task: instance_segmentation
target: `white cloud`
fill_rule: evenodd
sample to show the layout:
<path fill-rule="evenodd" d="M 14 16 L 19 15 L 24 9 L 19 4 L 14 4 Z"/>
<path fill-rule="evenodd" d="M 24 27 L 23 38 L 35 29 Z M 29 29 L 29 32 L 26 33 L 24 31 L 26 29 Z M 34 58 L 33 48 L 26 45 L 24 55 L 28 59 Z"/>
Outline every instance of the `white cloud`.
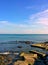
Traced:
<path fill-rule="evenodd" d="M 0 21 L 0 24 L 4 24 L 8 23 L 8 21 Z"/>
<path fill-rule="evenodd" d="M 0 21 L 0 33 L 13 33 L 22 34 L 29 33 L 33 33 L 31 31 L 33 30 L 29 28 L 33 27 L 32 26 L 25 24 L 18 24 L 6 21 Z"/>
<path fill-rule="evenodd" d="M 35 24 L 39 23 L 37 24 L 44 25 L 48 25 L 48 8 L 47 10 L 40 12 L 30 16 L 29 18 L 30 22 L 34 22 Z"/>
<path fill-rule="evenodd" d="M 18 27 L 28 27 L 28 25 L 20 24 L 13 23 L 8 21 L 0 21 L 0 24 L 3 25 L 7 26 Z"/>
<path fill-rule="evenodd" d="M 38 33 L 36 34 L 41 33 L 39 34 L 43 33 L 46 34 L 44 33 L 48 33 L 48 8 L 47 10 L 40 12 L 30 16 L 28 20 L 27 21 L 28 24 L 24 23 L 26 24 L 20 24 L 14 23 L 7 21 L 0 21 L 0 33 L 14 33 L 23 34 L 21 33 L 26 34 L 33 34 L 31 33 L 35 34 Z"/>
<path fill-rule="evenodd" d="M 47 10 L 34 14 L 29 17 L 29 19 L 32 19 L 30 20 L 37 18 L 48 17 L 48 8 Z"/>
<path fill-rule="evenodd" d="M 44 33 L 48 33 L 48 9 L 43 11 L 30 16 L 29 19 L 29 21 L 28 22 L 33 25 L 34 25 L 34 29 L 32 33 L 41 33 L 39 34 L 43 33 L 46 34 Z"/>
<path fill-rule="evenodd" d="M 45 25 L 43 26 L 48 26 L 48 18 L 39 18 L 37 23 L 40 24 Z"/>

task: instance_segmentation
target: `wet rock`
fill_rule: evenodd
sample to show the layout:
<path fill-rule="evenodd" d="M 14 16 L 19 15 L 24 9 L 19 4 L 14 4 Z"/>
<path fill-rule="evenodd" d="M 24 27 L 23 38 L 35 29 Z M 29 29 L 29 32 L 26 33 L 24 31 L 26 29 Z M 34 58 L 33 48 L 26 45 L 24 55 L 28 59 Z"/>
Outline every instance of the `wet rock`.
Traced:
<path fill-rule="evenodd" d="M 13 65 L 13 63 L 9 63 L 11 64 L 7 64 L 9 65 Z"/>
<path fill-rule="evenodd" d="M 25 44 L 30 44 L 32 42 L 28 41 L 25 41 Z"/>
<path fill-rule="evenodd" d="M 47 41 L 43 43 L 48 43 L 48 41 Z"/>
<path fill-rule="evenodd" d="M 44 58 L 44 63 L 47 65 L 48 65 L 48 53 Z"/>
<path fill-rule="evenodd" d="M 17 41 L 20 43 L 25 43 L 25 41 Z"/>
<path fill-rule="evenodd" d="M 22 48 L 22 46 L 18 46 L 18 48 Z"/>
<path fill-rule="evenodd" d="M 23 43 L 30 44 L 32 42 L 30 41 L 18 41 L 19 43 Z"/>

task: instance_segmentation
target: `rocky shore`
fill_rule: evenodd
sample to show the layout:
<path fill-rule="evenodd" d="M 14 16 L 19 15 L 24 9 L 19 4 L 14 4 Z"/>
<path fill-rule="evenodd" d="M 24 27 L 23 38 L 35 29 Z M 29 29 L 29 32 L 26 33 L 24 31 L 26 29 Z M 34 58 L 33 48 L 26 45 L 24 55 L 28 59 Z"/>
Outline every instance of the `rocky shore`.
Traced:
<path fill-rule="evenodd" d="M 31 47 L 36 47 L 41 48 L 47 50 L 48 50 L 48 43 L 44 42 L 45 43 L 40 43 L 32 44 Z"/>
<path fill-rule="evenodd" d="M 9 52 L 0 53 L 0 65 L 48 65 L 48 42 L 41 43 L 31 44 L 33 42 L 27 41 L 17 41 L 19 42 L 15 41 L 18 43 L 24 43 L 31 46 L 31 48 L 34 47 L 35 48 L 39 48 L 47 51 L 45 52 L 47 53 L 44 53 L 33 50 L 28 51 L 28 53 L 26 52 L 16 53 L 18 52 L 13 52 L 7 51 Z M 21 49 L 23 47 L 20 45 L 18 45 L 18 48 Z M 28 50 L 28 49 L 27 48 L 27 50 Z"/>

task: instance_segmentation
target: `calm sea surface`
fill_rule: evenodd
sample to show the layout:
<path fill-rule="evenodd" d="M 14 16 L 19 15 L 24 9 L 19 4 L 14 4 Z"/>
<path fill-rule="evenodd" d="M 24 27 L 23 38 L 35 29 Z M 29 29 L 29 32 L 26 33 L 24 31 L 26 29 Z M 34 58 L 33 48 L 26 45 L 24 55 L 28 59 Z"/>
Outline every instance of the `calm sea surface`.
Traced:
<path fill-rule="evenodd" d="M 19 52 L 23 51 L 27 52 L 31 50 L 36 50 L 37 51 L 46 53 L 46 51 L 38 48 L 31 47 L 30 44 L 21 43 L 11 42 L 8 41 L 12 41 L 17 41 L 15 40 L 20 41 L 27 41 L 40 42 L 48 41 L 48 34 L 0 34 L 0 52 L 9 51 L 18 51 Z M 18 46 L 22 46 L 22 48 L 18 48 Z M 2 44 L 3 43 L 5 44 Z"/>
<path fill-rule="evenodd" d="M 40 42 L 48 41 L 48 34 L 0 34 L 0 42 L 9 41 L 17 41 L 15 40 L 24 41 L 25 40 L 26 41 L 27 40 L 37 42 L 35 41 Z"/>

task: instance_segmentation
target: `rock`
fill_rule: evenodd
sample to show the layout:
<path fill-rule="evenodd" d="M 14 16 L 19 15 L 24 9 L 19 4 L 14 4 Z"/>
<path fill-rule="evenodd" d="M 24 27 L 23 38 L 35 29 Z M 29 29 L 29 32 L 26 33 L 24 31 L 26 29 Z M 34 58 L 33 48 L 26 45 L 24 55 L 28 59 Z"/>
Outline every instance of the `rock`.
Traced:
<path fill-rule="evenodd" d="M 18 48 L 22 48 L 22 46 L 18 46 Z"/>
<path fill-rule="evenodd" d="M 48 41 L 47 41 L 43 43 L 48 43 Z"/>
<path fill-rule="evenodd" d="M 17 41 L 20 43 L 25 43 L 25 41 Z"/>
<path fill-rule="evenodd" d="M 37 54 L 33 54 L 27 53 L 22 52 L 20 55 L 20 56 L 24 56 L 25 59 L 29 59 L 36 58 L 37 59 L 38 58 Z"/>
<path fill-rule="evenodd" d="M 48 65 L 48 53 L 44 58 L 44 63 L 47 65 Z"/>
<path fill-rule="evenodd" d="M 25 44 L 30 44 L 32 42 L 28 41 L 25 41 Z"/>
<path fill-rule="evenodd" d="M 7 64 L 9 65 L 13 65 L 13 63 L 9 63 L 11 64 Z"/>
<path fill-rule="evenodd" d="M 15 64 L 13 65 L 27 65 L 29 64 L 25 61 L 18 61 L 13 63 Z"/>

